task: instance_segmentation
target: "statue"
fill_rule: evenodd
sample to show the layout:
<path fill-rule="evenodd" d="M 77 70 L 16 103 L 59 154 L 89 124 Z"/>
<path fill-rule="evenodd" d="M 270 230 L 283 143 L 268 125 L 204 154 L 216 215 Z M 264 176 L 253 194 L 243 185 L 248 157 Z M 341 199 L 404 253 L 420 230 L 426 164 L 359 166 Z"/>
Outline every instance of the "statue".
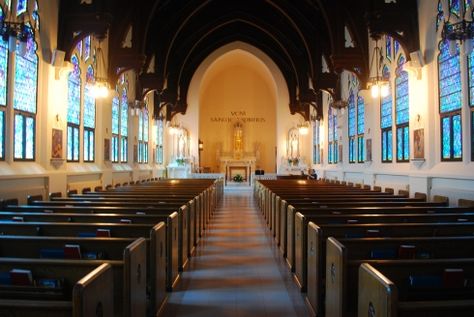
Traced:
<path fill-rule="evenodd" d="M 239 121 L 234 125 L 233 138 L 233 149 L 234 155 L 236 159 L 240 159 L 241 156 L 243 151 L 243 127 L 242 123 Z"/>

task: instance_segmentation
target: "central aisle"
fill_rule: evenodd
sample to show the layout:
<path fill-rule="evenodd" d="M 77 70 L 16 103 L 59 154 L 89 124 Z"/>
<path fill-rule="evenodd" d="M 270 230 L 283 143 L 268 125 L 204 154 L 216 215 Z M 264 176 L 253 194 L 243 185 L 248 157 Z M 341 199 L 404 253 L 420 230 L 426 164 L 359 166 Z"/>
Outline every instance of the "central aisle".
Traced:
<path fill-rule="evenodd" d="M 293 316 L 309 316 L 303 298 L 292 279 L 289 272 L 275 246 L 269 236 L 259 211 L 254 202 L 252 190 L 240 189 L 226 190 L 223 201 L 215 212 L 209 229 L 198 246 L 196 255 L 191 259 L 190 265 L 183 274 L 177 290 L 170 295 L 162 316 L 201 316 L 205 317 L 230 316 L 274 317 Z"/>

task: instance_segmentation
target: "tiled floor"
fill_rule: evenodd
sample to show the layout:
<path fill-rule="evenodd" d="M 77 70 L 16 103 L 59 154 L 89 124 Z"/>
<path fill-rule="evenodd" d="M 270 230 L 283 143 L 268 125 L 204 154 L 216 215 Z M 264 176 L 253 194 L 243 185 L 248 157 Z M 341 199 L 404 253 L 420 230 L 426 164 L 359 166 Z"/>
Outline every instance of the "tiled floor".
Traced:
<path fill-rule="evenodd" d="M 162 316 L 201 316 L 206 317 L 229 316 L 275 317 L 292 316 L 309 316 L 301 294 L 293 282 L 290 274 L 265 227 L 260 213 L 254 203 L 252 190 L 235 189 L 226 191 L 223 201 L 214 214 L 210 227 L 200 244 L 196 255 L 192 259 L 189 267 L 183 274 L 177 290 L 170 295 Z"/>

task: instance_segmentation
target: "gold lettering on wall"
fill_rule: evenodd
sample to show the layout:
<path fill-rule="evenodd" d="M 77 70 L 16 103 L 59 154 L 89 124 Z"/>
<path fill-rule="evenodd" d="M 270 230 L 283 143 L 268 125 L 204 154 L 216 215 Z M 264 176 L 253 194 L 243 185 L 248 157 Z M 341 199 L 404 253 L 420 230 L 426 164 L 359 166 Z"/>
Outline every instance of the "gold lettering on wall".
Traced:
<path fill-rule="evenodd" d="M 230 123 L 234 121 L 240 121 L 244 123 L 265 123 L 266 119 L 262 117 L 248 117 L 246 113 L 246 111 L 230 111 L 230 117 L 211 117 L 210 120 L 213 123 Z"/>

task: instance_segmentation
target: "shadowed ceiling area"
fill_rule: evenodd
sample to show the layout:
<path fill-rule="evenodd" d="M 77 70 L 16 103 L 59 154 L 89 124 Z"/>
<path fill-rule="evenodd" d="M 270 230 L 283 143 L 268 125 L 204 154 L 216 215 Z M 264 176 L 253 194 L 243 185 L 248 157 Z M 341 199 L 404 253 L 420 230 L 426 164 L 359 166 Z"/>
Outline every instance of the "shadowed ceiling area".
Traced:
<path fill-rule="evenodd" d="M 328 91 L 336 100 L 341 97 L 338 87 L 339 75 L 343 69 L 355 72 L 363 86 L 369 76 L 368 53 L 368 38 L 388 34 L 399 40 L 407 54 L 419 49 L 416 1 L 408 0 L 389 1 L 381 0 L 294 0 L 153 0 L 130 1 L 122 0 L 96 0 L 92 1 L 70 0 L 60 0 L 60 25 L 58 37 L 58 48 L 65 51 L 67 58 L 77 42 L 89 33 L 109 38 L 108 63 L 109 80 L 113 83 L 122 71 L 134 69 L 138 75 L 137 90 L 142 96 L 152 89 L 160 96 L 155 102 L 168 105 L 168 118 L 177 113 L 186 113 L 188 88 L 193 74 L 205 58 L 219 47 L 235 41 L 241 41 L 257 47 L 271 58 L 280 69 L 286 81 L 290 97 L 290 112 L 308 117 L 310 107 L 314 106 L 320 114 L 320 90 Z M 322 59 L 328 64 L 329 72 L 322 72 Z M 354 43 L 349 47 L 346 43 L 348 33 Z M 131 35 L 130 45 L 123 45 Z"/>

